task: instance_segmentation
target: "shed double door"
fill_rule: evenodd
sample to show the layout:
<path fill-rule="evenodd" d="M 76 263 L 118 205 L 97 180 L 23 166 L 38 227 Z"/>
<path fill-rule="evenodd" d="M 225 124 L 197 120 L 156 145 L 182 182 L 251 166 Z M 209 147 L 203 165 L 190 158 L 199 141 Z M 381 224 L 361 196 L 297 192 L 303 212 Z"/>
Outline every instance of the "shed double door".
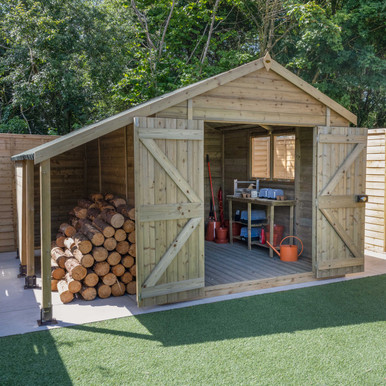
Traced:
<path fill-rule="evenodd" d="M 203 120 L 192 120 L 138 117 L 134 119 L 135 183 L 135 195 L 137 239 L 137 303 L 142 306 L 182 301 L 203 296 L 204 280 L 204 209 L 203 142 Z"/>
<path fill-rule="evenodd" d="M 339 276 L 364 270 L 364 238 L 365 202 L 358 202 L 358 196 L 365 195 L 367 129 L 350 127 L 316 127 L 314 132 L 316 145 L 314 169 L 316 188 L 314 198 L 315 218 L 314 229 L 314 267 L 317 278 Z"/>

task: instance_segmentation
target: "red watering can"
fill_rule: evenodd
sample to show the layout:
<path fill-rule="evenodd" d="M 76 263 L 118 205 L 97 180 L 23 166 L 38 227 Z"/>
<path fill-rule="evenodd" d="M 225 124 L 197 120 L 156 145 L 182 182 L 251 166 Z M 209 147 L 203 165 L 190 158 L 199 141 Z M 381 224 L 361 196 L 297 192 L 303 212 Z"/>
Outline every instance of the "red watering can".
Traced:
<path fill-rule="evenodd" d="M 299 256 L 302 254 L 303 250 L 303 244 L 301 240 L 298 237 L 294 236 L 288 236 L 284 238 L 283 238 L 281 242 L 280 243 L 280 253 L 276 250 L 274 246 L 267 240 L 266 242 L 276 253 L 280 258 L 282 261 L 291 262 L 297 261 Z M 293 238 L 297 239 L 300 243 L 301 245 L 301 250 L 299 254 L 298 253 L 298 247 L 295 245 L 282 245 L 283 241 L 288 238 Z"/>

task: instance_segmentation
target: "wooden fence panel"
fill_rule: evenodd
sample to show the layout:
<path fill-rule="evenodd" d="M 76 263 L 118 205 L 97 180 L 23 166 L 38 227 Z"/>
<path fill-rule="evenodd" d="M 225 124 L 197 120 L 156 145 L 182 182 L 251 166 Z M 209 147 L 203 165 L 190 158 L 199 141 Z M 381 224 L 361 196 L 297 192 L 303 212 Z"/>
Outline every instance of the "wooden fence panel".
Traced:
<path fill-rule="evenodd" d="M 381 253 L 386 251 L 385 234 L 385 174 L 386 170 L 385 165 L 385 153 L 386 131 L 385 127 L 380 129 L 370 129 L 368 132 L 367 153 L 366 176 L 366 193 L 369 197 L 369 202 L 366 206 L 365 229 L 365 249 L 371 251 Z"/>
<path fill-rule="evenodd" d="M 57 138 L 57 136 L 29 135 L 12 134 L 0 134 L 0 223 L 0 252 L 16 251 L 17 235 L 16 190 L 15 177 L 15 166 L 10 157 L 24 151 L 30 149 Z"/>

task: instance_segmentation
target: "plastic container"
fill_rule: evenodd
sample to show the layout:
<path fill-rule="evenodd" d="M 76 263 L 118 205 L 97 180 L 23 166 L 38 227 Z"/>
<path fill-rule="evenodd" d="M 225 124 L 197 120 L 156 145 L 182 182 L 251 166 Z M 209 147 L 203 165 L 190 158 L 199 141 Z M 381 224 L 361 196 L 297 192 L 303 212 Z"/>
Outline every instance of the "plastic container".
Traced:
<path fill-rule="evenodd" d="M 217 227 L 215 233 L 216 235 L 215 242 L 221 244 L 228 243 L 228 228 L 226 227 Z"/>
<path fill-rule="evenodd" d="M 274 227 L 273 244 L 275 247 L 279 245 L 283 237 L 284 231 L 284 226 L 275 224 Z M 269 224 L 266 228 L 266 240 L 270 241 L 270 227 Z"/>
<path fill-rule="evenodd" d="M 220 227 L 220 223 L 218 220 L 217 222 L 213 221 L 209 221 L 207 227 L 206 235 L 205 240 L 208 241 L 213 241 L 215 240 L 216 228 L 218 228 Z"/>

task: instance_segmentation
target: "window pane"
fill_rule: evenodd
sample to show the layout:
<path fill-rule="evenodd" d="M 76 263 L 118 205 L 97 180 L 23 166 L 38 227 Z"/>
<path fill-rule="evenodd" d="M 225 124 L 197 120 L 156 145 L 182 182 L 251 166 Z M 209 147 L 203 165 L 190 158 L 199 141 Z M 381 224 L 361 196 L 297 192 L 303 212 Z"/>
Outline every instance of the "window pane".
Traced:
<path fill-rule="evenodd" d="M 252 138 L 251 149 L 252 173 L 252 177 L 257 178 L 270 178 L 270 137 L 256 137 Z"/>
<path fill-rule="evenodd" d="M 294 179 L 295 173 L 295 135 L 284 135 L 282 136 L 274 136 L 274 178 L 283 179 Z"/>

